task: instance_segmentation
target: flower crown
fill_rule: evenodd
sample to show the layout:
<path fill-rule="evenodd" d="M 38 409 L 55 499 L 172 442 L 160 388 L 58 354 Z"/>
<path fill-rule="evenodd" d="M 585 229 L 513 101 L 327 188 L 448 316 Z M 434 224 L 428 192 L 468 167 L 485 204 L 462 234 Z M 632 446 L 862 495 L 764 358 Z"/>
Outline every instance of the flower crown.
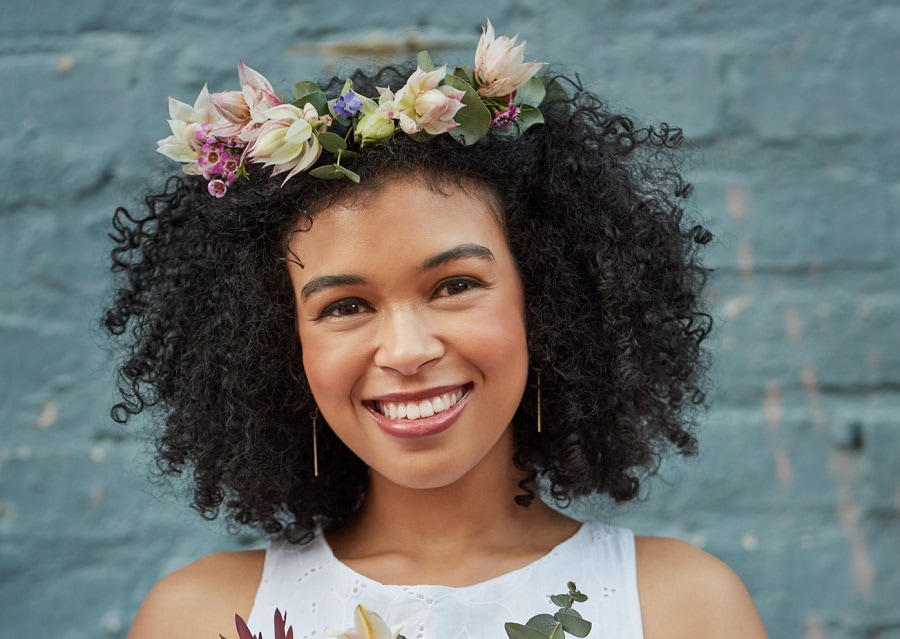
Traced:
<path fill-rule="evenodd" d="M 314 81 L 301 81 L 293 86 L 293 99 L 289 102 L 278 96 L 267 78 L 240 62 L 238 66 L 241 90 L 210 94 L 205 85 L 192 106 L 169 97 L 171 135 L 157 143 L 159 153 L 184 164 L 183 173 L 204 176 L 211 196 L 222 197 L 238 177 L 247 175 L 247 162 L 273 167 L 272 176 L 286 174 L 282 185 L 295 175 L 309 170 L 324 152 L 333 156 L 334 162 L 308 171 L 311 176 L 326 179 L 348 178 L 359 183 L 359 176 L 342 164 L 342 160 L 352 158 L 367 145 L 385 141 L 400 131 L 422 142 L 446 133 L 464 145 L 474 144 L 493 127 L 516 135 L 544 121 L 539 107 L 548 93 L 565 92 L 557 82 L 534 77 L 546 63 L 523 63 L 525 40 L 516 46 L 517 37 L 496 36 L 489 20 L 477 45 L 474 67 L 458 67 L 449 74 L 445 65 L 436 69 L 427 52 L 418 53 L 416 70 L 398 91 L 379 87 L 377 99 L 357 94 L 348 78 L 338 98 L 331 101 Z M 336 123 L 347 129 L 343 136 L 328 130 Z"/>

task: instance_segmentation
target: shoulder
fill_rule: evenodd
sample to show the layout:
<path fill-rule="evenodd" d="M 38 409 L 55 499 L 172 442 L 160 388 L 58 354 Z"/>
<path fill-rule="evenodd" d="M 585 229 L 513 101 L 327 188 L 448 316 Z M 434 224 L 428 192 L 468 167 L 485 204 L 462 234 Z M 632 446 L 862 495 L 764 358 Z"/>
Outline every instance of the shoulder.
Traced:
<path fill-rule="evenodd" d="M 767 636 L 755 607 L 746 588 L 738 576 L 726 564 L 709 554 L 685 542 L 666 538 L 637 536 L 635 540 L 638 585 L 645 636 L 649 639 L 714 638 L 743 639 L 763 639 Z"/>
<path fill-rule="evenodd" d="M 193 639 L 197 637 L 235 636 L 235 615 L 239 613 L 245 620 L 250 612 L 261 578 L 265 555 L 265 550 L 216 553 L 202 558 L 163 578 L 151 589 L 140 608 L 128 635 L 128 639 Z"/>

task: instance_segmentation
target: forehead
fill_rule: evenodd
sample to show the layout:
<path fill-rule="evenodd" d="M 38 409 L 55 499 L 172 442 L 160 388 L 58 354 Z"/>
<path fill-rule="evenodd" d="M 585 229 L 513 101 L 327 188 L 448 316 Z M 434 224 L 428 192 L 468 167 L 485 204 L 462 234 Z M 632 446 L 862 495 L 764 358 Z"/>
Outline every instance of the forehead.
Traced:
<path fill-rule="evenodd" d="M 507 249 L 501 214 L 494 192 L 477 183 L 459 183 L 435 184 L 412 178 L 390 180 L 379 187 L 357 191 L 322 208 L 313 214 L 311 223 L 295 231 L 290 238 L 291 250 L 306 270 L 313 262 L 330 264 L 367 261 L 413 254 L 427 258 L 429 251 L 441 251 L 459 244 L 482 244 L 494 249 Z"/>

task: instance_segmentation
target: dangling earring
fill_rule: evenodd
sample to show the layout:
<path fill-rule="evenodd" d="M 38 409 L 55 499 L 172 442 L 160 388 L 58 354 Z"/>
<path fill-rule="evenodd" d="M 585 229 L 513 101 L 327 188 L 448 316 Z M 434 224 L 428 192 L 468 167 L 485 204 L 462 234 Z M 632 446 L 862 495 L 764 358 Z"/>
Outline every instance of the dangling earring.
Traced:
<path fill-rule="evenodd" d="M 317 421 L 319 413 L 317 405 L 311 416 L 312 418 L 313 453 L 314 477 L 318 477 L 319 473 L 318 466 L 317 434 Z"/>
<path fill-rule="evenodd" d="M 535 371 L 537 380 L 537 432 L 540 433 L 541 431 L 541 376 L 540 378 L 541 371 L 540 367 L 532 369 Z"/>

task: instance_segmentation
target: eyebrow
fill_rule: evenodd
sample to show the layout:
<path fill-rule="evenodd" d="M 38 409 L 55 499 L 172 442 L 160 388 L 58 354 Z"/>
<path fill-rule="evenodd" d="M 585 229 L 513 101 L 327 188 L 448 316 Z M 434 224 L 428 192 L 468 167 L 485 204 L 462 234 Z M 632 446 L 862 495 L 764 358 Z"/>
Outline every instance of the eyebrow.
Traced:
<path fill-rule="evenodd" d="M 343 286 L 350 286 L 364 284 L 365 280 L 362 276 L 353 274 L 341 274 L 337 275 L 327 275 L 316 277 L 312 279 L 302 287 L 300 297 L 303 302 L 312 295 L 329 288 Z"/>
<path fill-rule="evenodd" d="M 487 247 L 475 244 L 462 244 L 445 251 L 437 254 L 426 259 L 419 268 L 419 272 L 424 272 L 438 267 L 449 262 L 461 259 L 472 258 L 477 258 L 492 261 L 494 260 L 494 255 Z"/>
<path fill-rule="evenodd" d="M 495 255 L 486 247 L 475 244 L 462 244 L 427 258 L 418 268 L 418 272 L 425 272 L 436 268 L 447 263 L 460 259 L 475 258 L 493 261 Z M 366 280 L 359 274 L 335 274 L 315 277 L 302 287 L 300 294 L 301 301 L 305 301 L 311 296 L 329 288 L 345 286 L 352 286 L 365 284 Z"/>

